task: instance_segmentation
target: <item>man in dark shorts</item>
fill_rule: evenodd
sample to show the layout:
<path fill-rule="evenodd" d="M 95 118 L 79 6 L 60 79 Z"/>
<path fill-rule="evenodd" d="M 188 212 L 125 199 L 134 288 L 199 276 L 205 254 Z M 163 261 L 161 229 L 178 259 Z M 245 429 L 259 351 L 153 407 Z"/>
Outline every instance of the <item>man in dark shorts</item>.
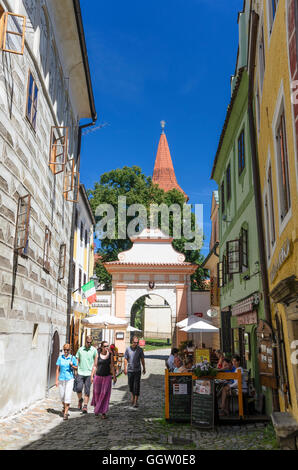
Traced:
<path fill-rule="evenodd" d="M 78 407 L 83 413 L 87 413 L 87 409 L 90 395 L 91 381 L 91 375 L 95 358 L 97 353 L 96 349 L 92 345 L 92 341 L 93 341 L 91 336 L 87 336 L 86 339 L 85 346 L 81 347 L 77 352 L 76 357 L 78 361 L 78 369 L 77 384 L 76 389 L 78 397 Z M 82 397 L 83 386 L 84 388 L 84 400 Z M 84 401 L 84 405 L 82 409 L 82 407 Z"/>
<path fill-rule="evenodd" d="M 128 375 L 128 382 L 129 388 L 131 395 L 131 404 L 133 408 L 138 408 L 138 400 L 140 393 L 141 367 L 141 362 L 143 369 L 143 374 L 146 374 L 145 366 L 144 353 L 142 348 L 138 346 L 139 342 L 138 337 L 134 336 L 131 344 L 126 350 L 124 356 L 124 371 L 125 375 Z"/>

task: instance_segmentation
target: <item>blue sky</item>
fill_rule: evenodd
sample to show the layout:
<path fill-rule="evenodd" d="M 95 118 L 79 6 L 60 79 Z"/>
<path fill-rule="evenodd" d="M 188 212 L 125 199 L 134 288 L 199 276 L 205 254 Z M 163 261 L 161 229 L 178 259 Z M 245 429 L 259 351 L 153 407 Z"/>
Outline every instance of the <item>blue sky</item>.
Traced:
<path fill-rule="evenodd" d="M 211 193 L 218 186 L 210 178 L 213 163 L 230 98 L 230 78 L 235 69 L 238 41 L 238 30 L 237 17 L 243 6 L 243 0 L 193 0 L 107 1 L 81 0 L 82 11 L 97 113 L 99 117 L 98 123 L 109 123 L 104 128 L 83 137 L 81 167 L 81 180 L 89 190 L 99 178 L 101 174 L 115 168 L 136 165 L 140 166 L 146 175 L 152 175 L 160 133 L 160 121 L 165 120 L 167 124 L 165 129 L 178 182 L 190 198 L 189 203 L 204 205 L 204 231 L 206 239 L 202 252 L 205 256 L 209 253 Z"/>

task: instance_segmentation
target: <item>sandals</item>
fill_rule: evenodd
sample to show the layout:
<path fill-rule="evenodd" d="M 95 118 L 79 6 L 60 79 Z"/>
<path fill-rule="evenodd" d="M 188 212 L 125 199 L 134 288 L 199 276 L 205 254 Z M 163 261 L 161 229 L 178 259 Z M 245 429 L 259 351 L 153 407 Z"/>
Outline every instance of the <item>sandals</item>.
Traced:
<path fill-rule="evenodd" d="M 102 419 L 107 419 L 107 418 L 106 414 L 102 414 L 101 418 L 102 416 Z"/>
<path fill-rule="evenodd" d="M 82 411 L 85 415 L 88 411 L 87 410 L 87 405 L 84 405 Z"/>
<path fill-rule="evenodd" d="M 68 414 L 64 414 L 63 419 L 64 420 L 68 420 Z"/>

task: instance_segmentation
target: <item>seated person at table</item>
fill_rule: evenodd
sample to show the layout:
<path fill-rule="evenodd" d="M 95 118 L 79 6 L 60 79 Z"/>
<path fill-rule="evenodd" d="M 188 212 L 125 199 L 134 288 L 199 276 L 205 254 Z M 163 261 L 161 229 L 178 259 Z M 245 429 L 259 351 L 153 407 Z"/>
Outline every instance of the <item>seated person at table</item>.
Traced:
<path fill-rule="evenodd" d="M 186 348 L 186 352 L 189 353 L 193 353 L 195 350 L 195 346 L 194 346 L 192 341 L 189 341 Z"/>
<path fill-rule="evenodd" d="M 178 352 L 179 352 L 177 348 L 173 348 L 169 357 L 166 362 L 166 364 L 167 368 L 171 371 L 173 371 L 175 367 L 174 364 L 174 360 L 177 355 L 178 357 Z"/>
<path fill-rule="evenodd" d="M 179 370 L 183 365 L 183 363 L 180 357 L 177 355 L 176 357 L 175 355 L 174 362 L 174 368 L 173 372 L 175 373 L 180 371 Z"/>
<path fill-rule="evenodd" d="M 183 364 L 176 370 L 175 368 L 174 372 L 180 373 L 187 372 L 191 371 L 193 364 L 191 359 L 190 358 L 186 358 L 183 362 Z"/>
<path fill-rule="evenodd" d="M 238 380 L 233 380 L 229 383 L 223 388 L 221 398 L 221 408 L 220 415 L 224 416 L 225 415 L 229 415 L 229 398 L 231 394 L 231 390 L 234 389 L 238 394 Z M 233 367 L 236 371 L 241 370 L 242 378 L 242 392 L 245 393 L 247 392 L 247 384 L 244 376 L 243 369 L 240 365 L 240 356 L 236 355 L 232 357 Z"/>
<path fill-rule="evenodd" d="M 224 354 L 219 350 L 216 351 L 217 360 L 217 364 L 216 368 L 218 369 L 222 369 L 223 366 L 222 365 L 224 357 Z"/>
<path fill-rule="evenodd" d="M 220 372 L 235 372 L 236 369 L 233 364 L 231 360 L 227 358 L 223 358 L 222 362 L 222 366 L 220 370 Z"/>

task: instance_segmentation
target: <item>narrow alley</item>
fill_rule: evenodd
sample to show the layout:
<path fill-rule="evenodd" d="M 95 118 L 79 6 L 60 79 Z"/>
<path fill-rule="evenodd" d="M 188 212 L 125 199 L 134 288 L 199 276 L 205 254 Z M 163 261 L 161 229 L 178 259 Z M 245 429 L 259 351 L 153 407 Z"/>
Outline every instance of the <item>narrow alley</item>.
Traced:
<path fill-rule="evenodd" d="M 142 377 L 141 388 L 140 405 L 138 409 L 131 409 L 126 376 L 122 373 L 118 378 L 117 384 L 113 388 L 107 421 L 95 417 L 93 413 L 93 407 L 89 406 L 88 415 L 82 415 L 77 408 L 77 398 L 74 392 L 70 410 L 70 419 L 66 422 L 62 420 L 61 406 L 58 391 L 55 387 L 51 389 L 48 398 L 20 414 L 5 420 L 0 421 L 0 450 L 144 450 L 160 450 L 189 449 L 208 450 L 215 449 L 234 450 L 259 449 L 270 450 L 275 448 L 274 441 L 274 432 L 270 425 L 260 423 L 237 426 L 227 426 L 217 427 L 212 431 L 201 431 L 186 424 L 168 424 L 164 419 L 164 362 L 170 351 L 163 349 L 145 353 L 146 363 L 146 375 Z"/>

